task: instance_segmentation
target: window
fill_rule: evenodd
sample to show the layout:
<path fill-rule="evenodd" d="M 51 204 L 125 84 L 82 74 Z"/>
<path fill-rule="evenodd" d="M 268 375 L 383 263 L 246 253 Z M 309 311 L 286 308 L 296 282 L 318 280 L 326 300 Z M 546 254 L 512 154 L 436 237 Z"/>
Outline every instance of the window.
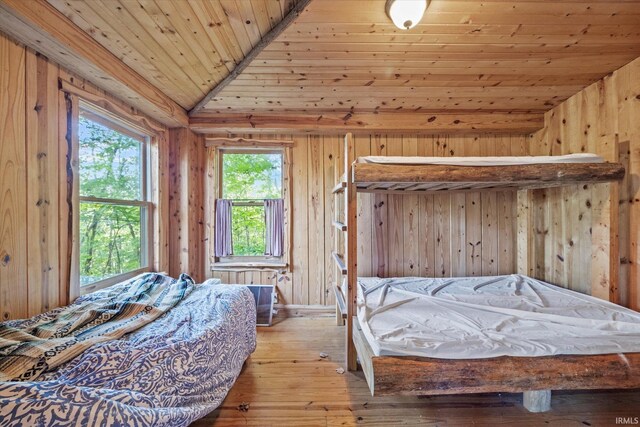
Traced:
<path fill-rule="evenodd" d="M 149 162 L 149 137 L 133 131 L 123 122 L 102 116 L 91 109 L 89 105 L 82 104 L 78 121 L 79 219 L 79 274 L 80 286 L 86 289 L 90 284 L 92 288 L 107 286 L 124 279 L 123 275 L 129 273 L 135 274 L 150 269 L 151 263 L 151 204 L 148 178 Z"/>
<path fill-rule="evenodd" d="M 219 175 L 220 179 L 218 207 L 220 212 L 225 206 L 219 202 L 226 202 L 228 211 L 225 217 L 217 213 L 217 226 L 216 234 L 217 244 L 221 244 L 221 239 L 226 239 L 227 243 L 226 250 L 217 252 L 218 261 L 243 261 L 248 262 L 255 261 L 278 260 L 282 258 L 284 250 L 283 235 L 284 220 L 283 207 L 283 149 L 267 150 L 219 149 Z"/>

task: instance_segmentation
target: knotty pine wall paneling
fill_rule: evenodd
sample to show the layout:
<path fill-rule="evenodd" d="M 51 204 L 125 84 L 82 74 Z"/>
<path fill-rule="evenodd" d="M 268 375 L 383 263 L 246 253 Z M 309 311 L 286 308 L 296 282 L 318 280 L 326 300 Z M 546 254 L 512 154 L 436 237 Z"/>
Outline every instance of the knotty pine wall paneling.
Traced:
<path fill-rule="evenodd" d="M 60 299 L 59 274 L 60 263 L 59 244 L 59 202 L 58 191 L 59 155 L 58 151 L 59 123 L 59 114 L 58 67 L 42 56 L 27 52 L 26 57 L 26 155 L 28 167 L 27 180 L 27 223 L 29 227 L 27 244 L 29 249 L 27 270 L 28 274 L 27 283 L 29 282 L 28 315 L 31 316 L 55 307 Z"/>
<path fill-rule="evenodd" d="M 534 276 L 585 293 L 611 300 L 636 309 L 640 309 L 640 249 L 638 245 L 640 238 L 640 119 L 640 58 L 632 62 L 583 90 L 545 114 L 545 128 L 532 136 L 531 155 L 554 155 L 585 152 L 595 153 L 610 161 L 624 163 L 627 172 L 624 180 L 619 183 L 573 186 L 560 189 L 537 190 L 532 192 L 530 210 L 533 241 L 530 258 Z"/>
<path fill-rule="evenodd" d="M 465 275 L 505 274 L 515 272 L 516 222 L 516 195 L 514 190 L 490 193 L 473 193 L 426 195 L 359 194 L 358 255 L 358 275 L 363 276 L 419 276 L 442 277 Z M 280 303 L 299 305 L 331 305 L 335 303 L 332 287 L 338 276 L 331 254 L 336 236 L 341 243 L 343 235 L 330 225 L 338 214 L 341 219 L 344 211 L 341 205 L 335 212 L 331 190 L 343 173 L 343 135 L 278 135 L 278 139 L 289 139 L 295 142 L 292 151 L 292 222 L 293 255 L 290 271 L 283 273 L 246 270 L 208 272 L 208 276 L 220 278 L 225 283 L 270 283 L 278 285 Z M 381 135 L 354 136 L 355 148 L 357 156 L 375 155 L 474 156 L 527 154 L 529 137 L 525 135 L 430 136 L 418 135 Z M 273 139 L 264 135 L 255 137 Z M 207 165 L 208 174 L 213 166 Z"/>
<path fill-rule="evenodd" d="M 177 128 L 169 130 L 169 180 L 170 184 L 169 219 L 169 275 L 176 277 L 181 273 L 186 273 L 192 276 L 198 282 L 202 281 L 204 277 L 205 234 L 204 229 L 204 190 L 206 155 L 203 137 L 185 128 Z"/>
<path fill-rule="evenodd" d="M 56 307 L 65 302 L 66 295 L 60 293 L 61 258 L 59 249 L 59 205 L 60 201 L 59 178 L 61 160 L 59 140 L 59 99 L 58 84 L 59 68 L 45 58 L 0 34 L 0 87 L 3 93 L 0 99 L 0 115 L 2 122 L 0 129 L 0 320 L 28 317 Z"/>
<path fill-rule="evenodd" d="M 69 247 L 72 243 L 69 225 L 69 191 L 67 128 L 67 103 L 59 85 L 60 78 L 86 93 L 103 108 L 124 113 L 137 124 L 159 131 L 157 146 L 153 150 L 153 159 L 161 166 L 154 177 L 153 192 L 158 202 L 154 218 L 159 231 L 153 240 L 157 255 L 154 268 L 161 271 L 168 269 L 168 205 L 169 199 L 167 165 L 168 161 L 167 139 L 162 125 L 155 122 L 81 78 L 0 33 L 0 121 L 0 254 L 0 321 L 31 316 L 69 303 Z"/>
<path fill-rule="evenodd" d="M 2 122 L 0 129 L 0 297 L 1 320 L 6 320 L 14 318 L 25 317 L 29 311 L 28 296 L 27 281 L 27 225 L 25 220 L 27 209 L 27 192 L 26 185 L 27 179 L 25 147 L 26 143 L 25 92 L 25 49 L 6 38 L 0 36 L 0 87 L 3 92 L 0 98 L 0 118 Z"/>

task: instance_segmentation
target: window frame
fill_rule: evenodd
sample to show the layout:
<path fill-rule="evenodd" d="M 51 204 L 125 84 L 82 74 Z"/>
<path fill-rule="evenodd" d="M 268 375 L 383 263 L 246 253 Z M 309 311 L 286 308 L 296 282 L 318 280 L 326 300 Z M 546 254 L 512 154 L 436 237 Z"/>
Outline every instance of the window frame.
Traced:
<path fill-rule="evenodd" d="M 215 187 L 210 209 L 215 219 L 215 200 L 223 197 L 223 154 L 279 154 L 281 158 L 281 170 L 282 174 L 281 191 L 281 198 L 285 200 L 285 215 L 283 229 L 285 235 L 284 242 L 285 246 L 283 255 L 278 257 L 264 255 L 260 256 L 251 256 L 235 255 L 227 257 L 216 257 L 212 254 L 211 270 L 223 270 L 232 268 L 283 269 L 289 267 L 290 256 L 289 252 L 291 247 L 290 238 L 291 233 L 289 229 L 291 222 L 290 218 L 288 198 L 290 194 L 290 146 L 257 146 L 245 147 L 236 145 L 210 147 L 214 152 L 214 161 L 212 166 L 215 171 Z M 212 228 L 208 237 L 213 241 L 215 232 Z M 259 205 L 257 201 L 252 205 Z"/>
<path fill-rule="evenodd" d="M 75 189 L 75 197 L 78 202 L 78 212 L 81 203 L 101 203 L 122 206 L 136 206 L 141 208 L 145 219 L 141 218 L 140 230 L 141 236 L 141 262 L 143 266 L 137 269 L 119 274 L 85 285 L 80 285 L 80 237 L 79 232 L 80 218 L 79 213 L 74 220 L 74 228 L 79 233 L 74 240 L 74 248 L 76 255 L 73 261 L 76 265 L 74 269 L 75 273 L 71 284 L 77 288 L 82 295 L 125 281 L 143 273 L 153 271 L 155 262 L 154 239 L 154 211 L 156 207 L 153 198 L 153 191 L 151 183 L 152 173 L 152 157 L 151 148 L 154 136 L 150 131 L 141 128 L 130 122 L 125 118 L 113 114 L 90 102 L 79 98 L 77 110 L 78 119 L 76 123 L 74 149 L 78 153 L 80 145 L 78 132 L 80 115 L 87 115 L 89 119 L 110 129 L 138 140 L 141 145 L 141 200 L 112 199 L 80 195 L 80 158 L 77 159 L 78 175 L 78 184 Z"/>
<path fill-rule="evenodd" d="M 218 187 L 217 198 L 223 198 L 223 189 L 224 185 L 223 178 L 224 173 L 223 168 L 223 160 L 225 154 L 276 154 L 280 155 L 281 178 L 281 198 L 283 198 L 285 193 L 284 188 L 285 180 L 284 171 L 285 157 L 283 149 L 273 148 L 245 148 L 232 147 L 228 148 L 220 148 L 218 154 L 218 181 L 220 184 Z M 228 265 L 234 263 L 270 263 L 268 264 L 279 263 L 285 255 L 277 257 L 264 255 L 260 256 L 256 255 L 234 255 L 227 257 L 217 257 L 217 263 Z M 247 199 L 236 202 L 234 200 L 234 205 L 243 206 L 254 206 L 258 207 L 263 205 L 258 199 L 252 200 Z"/>

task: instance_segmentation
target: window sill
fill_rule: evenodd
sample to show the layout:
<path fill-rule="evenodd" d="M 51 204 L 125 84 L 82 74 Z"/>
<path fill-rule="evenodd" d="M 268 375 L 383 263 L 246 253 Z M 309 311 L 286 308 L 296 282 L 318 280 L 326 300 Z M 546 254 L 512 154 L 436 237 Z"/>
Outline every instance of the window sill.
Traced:
<path fill-rule="evenodd" d="M 272 262 L 268 261 L 226 261 L 222 262 L 216 262 L 211 265 L 211 271 L 221 271 L 233 269 L 275 269 L 280 270 L 285 269 L 289 266 L 287 263 L 276 261 Z"/>
<path fill-rule="evenodd" d="M 101 290 L 114 285 L 131 279 L 141 274 L 146 273 L 151 271 L 150 267 L 143 268 L 108 278 L 88 285 L 80 286 L 80 296 L 99 290 Z"/>

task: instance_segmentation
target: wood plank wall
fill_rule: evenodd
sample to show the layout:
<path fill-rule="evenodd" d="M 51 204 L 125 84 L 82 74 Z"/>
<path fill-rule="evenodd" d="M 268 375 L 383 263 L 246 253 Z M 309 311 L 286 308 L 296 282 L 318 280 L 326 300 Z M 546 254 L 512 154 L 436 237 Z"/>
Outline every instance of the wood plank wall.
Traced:
<path fill-rule="evenodd" d="M 69 296 L 69 263 L 68 250 L 70 243 L 68 217 L 66 118 L 66 104 L 57 81 L 61 78 L 139 118 L 139 113 L 99 89 L 89 82 L 79 78 L 40 55 L 0 33 L 0 169 L 0 321 L 31 316 L 67 303 Z M 164 269 L 163 264 L 169 256 L 166 245 L 168 225 L 163 219 L 168 215 L 156 211 L 155 220 L 163 236 L 156 243 L 156 251 L 161 254 L 156 260 L 156 268 Z M 154 193 L 165 201 L 162 205 L 168 206 L 168 192 L 164 183 L 168 178 L 161 167 Z M 166 146 L 167 140 L 162 136 L 158 145 L 164 147 L 154 158 L 161 164 L 168 163 Z M 164 127 L 148 119 L 158 128 Z"/>
<path fill-rule="evenodd" d="M 625 180 L 619 184 L 604 184 L 538 191 L 533 192 L 532 214 L 534 242 L 533 272 L 536 277 L 582 292 L 599 296 L 636 309 L 640 309 L 640 248 L 638 244 L 640 232 L 640 58 L 585 89 L 545 114 L 545 128 L 532 136 L 531 150 L 533 155 L 554 155 L 584 152 L 597 153 L 607 160 L 623 162 L 627 169 Z M 615 203 L 608 203 L 610 193 Z"/>
<path fill-rule="evenodd" d="M 61 273 L 68 270 L 64 268 L 65 258 L 60 256 L 60 205 L 65 199 L 59 192 L 60 174 L 66 171 L 59 166 L 64 163 L 65 152 L 59 148 L 59 104 L 58 83 L 59 69 L 41 56 L 0 34 L 0 86 L 3 92 L 0 98 L 0 192 L 0 320 L 4 320 L 31 316 L 55 307 L 66 302 L 67 291 L 59 286 Z"/>
<path fill-rule="evenodd" d="M 546 128 L 532 136 L 445 136 L 379 135 L 355 137 L 358 154 L 417 155 L 525 155 L 530 144 L 533 154 L 559 154 L 592 150 L 610 160 L 618 159 L 628 165 L 627 179 L 618 187 L 619 205 L 602 205 L 611 187 L 606 185 L 534 192 L 532 219 L 535 276 L 590 294 L 594 283 L 611 283 L 618 276 L 613 296 L 622 304 L 640 309 L 640 245 L 640 179 L 640 60 L 635 61 L 576 95 L 546 115 Z M 64 108 L 57 82 L 60 77 L 126 108 L 125 104 L 0 34 L 0 120 L 0 321 L 36 314 L 67 302 L 69 268 L 66 211 L 66 158 Z M 334 238 L 330 190 L 342 173 L 342 136 L 291 136 L 296 142 L 293 152 L 293 271 L 288 273 L 242 271 L 211 273 L 204 258 L 205 234 L 203 230 L 204 175 L 208 172 L 202 138 L 184 129 L 171 131 L 160 161 L 168 169 L 169 190 L 163 193 L 170 211 L 157 212 L 156 219 L 169 238 L 168 246 L 158 246 L 166 260 L 157 265 L 175 275 L 186 271 L 198 279 L 214 275 L 229 283 L 277 283 L 283 304 L 334 304 L 330 286 L 336 276 L 330 253 Z M 422 196 L 360 195 L 359 275 L 418 275 L 441 276 L 506 273 L 515 271 L 515 193 L 499 193 Z M 616 210 L 618 233 L 606 220 Z M 612 256 L 612 240 L 618 241 L 619 255 Z"/>
<path fill-rule="evenodd" d="M 0 128 L 0 137 L 2 141 L 0 145 L 0 303 L 2 320 L 24 316 L 29 312 L 28 291 L 27 286 L 15 286 L 16 283 L 27 283 L 27 228 L 23 219 L 26 218 L 26 193 L 27 171 L 26 167 L 25 84 L 25 49 L 5 38 L 0 38 L 0 87 L 3 91 L 0 101 L 0 117 L 2 121 Z"/>
<path fill-rule="evenodd" d="M 455 195 L 413 196 L 360 194 L 359 206 L 358 272 L 360 276 L 445 276 L 515 273 L 515 237 L 516 197 L 513 191 L 487 193 L 464 193 Z M 330 254 L 334 244 L 335 228 L 331 226 L 334 214 L 331 190 L 343 172 L 343 135 L 286 136 L 296 142 L 293 148 L 293 189 L 293 250 L 292 271 L 285 274 L 244 270 L 207 273 L 228 283 L 276 283 L 279 289 L 280 303 L 299 305 L 333 305 L 334 298 L 331 286 L 336 280 L 336 271 Z M 355 136 L 357 156 L 372 155 L 477 156 L 527 154 L 528 137 L 523 135 L 431 136 L 399 135 Z M 263 135 L 255 138 L 268 138 Z"/>

